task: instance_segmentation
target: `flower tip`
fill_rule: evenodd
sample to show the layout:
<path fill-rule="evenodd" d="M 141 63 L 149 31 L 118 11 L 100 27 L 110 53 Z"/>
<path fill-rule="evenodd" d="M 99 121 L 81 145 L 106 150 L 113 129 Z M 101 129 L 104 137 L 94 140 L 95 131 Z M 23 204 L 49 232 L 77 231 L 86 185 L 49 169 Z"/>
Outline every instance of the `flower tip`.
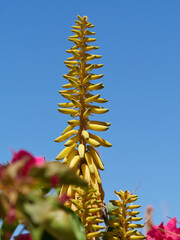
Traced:
<path fill-rule="evenodd" d="M 33 157 L 30 153 L 25 150 L 22 149 L 17 152 L 13 151 L 12 154 L 13 152 L 13 157 L 11 161 L 11 163 L 13 163 L 25 157 L 33 158 Z"/>
<path fill-rule="evenodd" d="M 26 160 L 26 164 L 25 162 L 23 169 L 22 170 L 22 176 L 26 176 L 28 173 L 31 167 L 41 167 L 45 162 L 45 158 L 43 157 L 35 157 L 31 154 L 25 150 L 20 150 L 16 153 L 15 153 L 11 161 L 12 164 L 18 161 L 25 160 Z"/>
<path fill-rule="evenodd" d="M 40 166 L 44 165 L 45 161 L 45 157 L 43 156 L 44 157 L 41 156 L 37 156 L 39 157 L 35 157 L 35 161 L 36 159 L 35 164 L 37 167 L 42 167 Z"/>
<path fill-rule="evenodd" d="M 88 20 L 88 16 L 83 16 L 83 18 L 86 22 Z"/>

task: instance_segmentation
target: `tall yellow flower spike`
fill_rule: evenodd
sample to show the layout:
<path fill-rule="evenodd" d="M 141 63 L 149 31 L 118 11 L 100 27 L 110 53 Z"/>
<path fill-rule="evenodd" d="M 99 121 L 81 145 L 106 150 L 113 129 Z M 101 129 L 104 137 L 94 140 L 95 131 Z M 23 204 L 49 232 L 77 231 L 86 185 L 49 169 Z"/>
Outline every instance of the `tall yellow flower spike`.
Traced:
<path fill-rule="evenodd" d="M 64 63 L 69 69 L 69 73 L 62 76 L 68 80 L 68 84 L 62 85 L 65 90 L 59 91 L 62 96 L 67 99 L 67 103 L 59 103 L 59 112 L 66 114 L 70 114 L 73 119 L 68 121 L 68 126 L 59 137 L 54 140 L 57 142 L 61 142 L 67 140 L 64 145 L 65 147 L 56 158 L 56 160 L 60 160 L 71 168 L 82 178 L 88 182 L 90 187 L 96 190 L 97 194 L 101 194 L 101 199 L 104 199 L 104 192 L 102 186 L 99 170 L 104 170 L 104 166 L 96 149 L 94 149 L 100 146 L 109 147 L 113 146 L 108 141 L 90 132 L 91 130 L 100 131 L 104 131 L 108 130 L 110 123 L 100 121 L 90 120 L 90 116 L 94 114 L 103 114 L 109 111 L 108 110 L 97 105 L 100 103 L 105 103 L 109 100 L 100 97 L 100 94 L 91 94 L 95 90 L 99 90 L 105 87 L 100 83 L 93 83 L 94 81 L 103 77 L 103 74 L 95 74 L 91 72 L 95 69 L 101 68 L 104 64 L 94 64 L 90 62 L 95 59 L 101 58 L 101 55 L 90 54 L 90 51 L 98 49 L 100 47 L 88 45 L 90 43 L 96 41 L 96 38 L 89 37 L 96 34 L 88 29 L 94 27 L 91 23 L 87 21 L 87 17 L 82 17 L 78 16 L 78 20 L 76 20 L 76 26 L 73 26 L 71 31 L 75 34 L 69 37 L 69 41 L 71 41 L 76 45 L 65 52 L 72 54 Z M 61 193 L 66 193 L 74 199 L 75 192 L 72 186 L 63 186 Z"/>

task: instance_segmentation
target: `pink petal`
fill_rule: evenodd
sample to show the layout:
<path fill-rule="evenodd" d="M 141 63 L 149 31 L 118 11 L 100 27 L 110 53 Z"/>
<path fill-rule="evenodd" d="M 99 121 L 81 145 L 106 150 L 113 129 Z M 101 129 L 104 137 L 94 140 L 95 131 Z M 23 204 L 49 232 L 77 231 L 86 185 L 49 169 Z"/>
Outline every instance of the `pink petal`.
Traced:
<path fill-rule="evenodd" d="M 28 157 L 27 156 L 31 159 L 35 159 L 33 158 L 35 157 L 28 152 L 24 150 L 20 150 L 20 151 L 16 153 L 17 152 L 12 153 L 15 155 L 13 155 L 13 159 L 12 159 L 11 163 L 13 163 L 20 160 L 24 157 Z"/>
<path fill-rule="evenodd" d="M 16 218 L 16 213 L 17 213 L 15 208 L 13 206 L 8 213 L 6 217 L 6 222 L 10 225 L 13 223 Z"/>
<path fill-rule="evenodd" d="M 170 219 L 166 226 L 165 225 L 165 230 L 169 231 L 174 232 L 174 230 L 177 230 L 176 223 L 177 223 L 177 219 L 175 217 L 171 219 Z"/>
<path fill-rule="evenodd" d="M 152 239 L 150 238 L 157 240 L 163 240 L 165 239 L 164 236 L 165 235 L 164 232 L 163 232 L 159 229 L 164 229 L 163 221 L 159 226 L 155 225 L 152 227 L 152 231 L 151 229 L 147 234 L 148 240 L 149 238 Z"/>
<path fill-rule="evenodd" d="M 63 204 L 67 201 L 71 200 L 70 199 L 70 197 L 65 194 L 62 194 L 58 199 L 59 202 Z"/>
<path fill-rule="evenodd" d="M 22 234 L 18 236 L 14 237 L 14 240 L 32 240 L 32 239 L 29 233 L 25 234 Z"/>
<path fill-rule="evenodd" d="M 45 161 L 45 157 L 35 157 L 35 166 L 40 167 L 44 165 Z"/>
<path fill-rule="evenodd" d="M 180 240 L 180 232 L 180 228 L 177 228 L 176 223 L 177 225 L 177 220 L 175 217 L 173 218 L 169 221 L 165 227 L 165 230 L 171 232 L 173 232 L 171 233 L 169 233 L 167 232 L 166 236 L 167 234 L 167 239 Z M 174 233 L 174 235 L 172 234 L 173 233 Z M 177 235 L 175 235 L 176 233 Z M 178 234 L 179 236 L 177 236 Z"/>
<path fill-rule="evenodd" d="M 176 227 L 177 219 L 174 217 L 168 222 L 166 226 L 163 225 L 163 221 L 159 226 L 154 225 L 152 228 L 152 230 L 147 233 L 148 240 L 180 240 L 180 236 L 175 235 L 177 234 L 180 235 L 180 228 L 178 228 Z"/>
<path fill-rule="evenodd" d="M 57 187 L 57 186 L 60 182 L 60 180 L 58 176 L 56 175 L 55 175 L 51 177 L 50 182 L 50 183 L 53 188 Z"/>
<path fill-rule="evenodd" d="M 45 163 L 45 158 L 43 157 L 35 157 L 31 154 L 28 152 L 24 150 L 20 150 L 19 152 L 15 153 L 14 154 L 13 158 L 11 162 L 12 163 L 17 162 L 15 161 L 19 161 L 23 159 L 27 159 L 27 161 L 23 169 L 21 174 L 24 176 L 26 176 L 28 173 L 31 167 L 32 168 L 34 166 L 40 167 L 41 166 Z"/>

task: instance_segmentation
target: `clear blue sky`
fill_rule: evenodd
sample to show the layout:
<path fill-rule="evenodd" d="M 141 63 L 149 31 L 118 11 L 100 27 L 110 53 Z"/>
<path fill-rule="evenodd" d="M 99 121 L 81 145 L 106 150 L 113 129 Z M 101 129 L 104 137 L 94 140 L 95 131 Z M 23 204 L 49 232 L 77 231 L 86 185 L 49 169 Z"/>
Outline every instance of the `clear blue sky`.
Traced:
<path fill-rule="evenodd" d="M 0 0 L 0 74 L 1 92 L 0 96 L 1 114 L 0 120 L 1 152 L 1 162 L 11 159 L 10 147 L 17 151 L 22 148 L 26 149 L 36 155 L 44 155 L 47 160 L 52 160 L 63 148 L 63 143 L 54 143 L 54 139 L 59 136 L 67 125 L 66 121 L 70 119 L 57 111 L 57 103 L 64 101 L 58 92 L 67 81 L 61 77 L 68 71 L 62 62 L 69 56 L 65 51 L 73 45 L 67 40 L 71 33 L 71 28 L 77 15 L 87 15 L 94 25 L 97 39 L 96 45 L 101 46 L 97 53 L 104 56 L 98 62 L 105 64 L 101 72 L 106 76 L 102 79 L 106 89 L 101 90 L 102 97 L 110 99 L 106 106 L 110 108 L 109 112 L 100 118 L 112 123 L 110 130 L 100 135 L 114 144 L 112 148 L 101 148 L 100 152 L 105 166 L 105 170 L 102 175 L 107 200 L 115 198 L 113 190 L 126 189 L 133 191 L 141 180 L 141 185 L 137 192 L 139 196 L 139 201 L 142 205 L 142 216 L 146 206 L 150 204 L 155 207 L 154 220 L 157 225 L 163 220 L 167 221 L 166 215 L 172 217 L 176 216 L 180 222 L 180 194 L 179 183 L 180 161 L 180 43 L 180 0 L 135 0 L 95 0 L 87 1 L 33 0 L 29 1 L 21 0 Z"/>

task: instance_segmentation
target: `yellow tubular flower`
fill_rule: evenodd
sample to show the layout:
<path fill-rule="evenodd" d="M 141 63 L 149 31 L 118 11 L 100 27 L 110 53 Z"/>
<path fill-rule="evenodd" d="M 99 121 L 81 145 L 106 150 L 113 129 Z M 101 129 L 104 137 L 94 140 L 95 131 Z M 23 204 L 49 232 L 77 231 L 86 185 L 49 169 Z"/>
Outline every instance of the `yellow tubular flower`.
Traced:
<path fill-rule="evenodd" d="M 108 130 L 110 123 L 100 121 L 90 120 L 90 117 L 95 114 L 102 114 L 108 112 L 108 109 L 98 106 L 99 103 L 105 103 L 109 100 L 101 98 L 99 93 L 92 94 L 93 92 L 104 88 L 102 82 L 98 83 L 97 81 L 103 77 L 103 74 L 96 74 L 92 72 L 96 69 L 101 68 L 104 64 L 93 64 L 91 61 L 101 58 L 101 55 L 91 54 L 90 52 L 99 48 L 99 47 L 90 45 L 97 39 L 90 37 L 96 33 L 88 30 L 95 26 L 87 21 L 87 17 L 82 17 L 78 16 L 78 20 L 75 21 L 76 25 L 71 28 L 74 35 L 69 37 L 69 41 L 73 42 L 75 45 L 65 52 L 72 54 L 64 63 L 70 71 L 62 76 L 69 82 L 61 87 L 65 89 L 58 92 L 66 99 L 65 103 L 59 103 L 58 111 L 64 114 L 69 114 L 73 119 L 69 120 L 67 128 L 63 131 L 61 135 L 54 140 L 57 142 L 67 141 L 64 144 L 66 148 L 61 151 L 56 158 L 56 160 L 62 160 L 63 163 L 74 169 L 79 176 L 88 182 L 90 187 L 96 191 L 95 195 L 98 195 L 103 201 L 104 197 L 104 192 L 102 186 L 99 170 L 104 170 L 104 166 L 96 148 L 100 146 L 109 147 L 113 146 L 109 142 L 99 136 L 95 135 L 94 130 L 99 132 Z M 62 188 L 62 193 L 67 193 L 74 199 L 76 192 L 72 186 Z M 91 226 L 93 228 L 100 231 L 99 226 Z M 96 237 L 91 231 L 89 236 Z"/>

